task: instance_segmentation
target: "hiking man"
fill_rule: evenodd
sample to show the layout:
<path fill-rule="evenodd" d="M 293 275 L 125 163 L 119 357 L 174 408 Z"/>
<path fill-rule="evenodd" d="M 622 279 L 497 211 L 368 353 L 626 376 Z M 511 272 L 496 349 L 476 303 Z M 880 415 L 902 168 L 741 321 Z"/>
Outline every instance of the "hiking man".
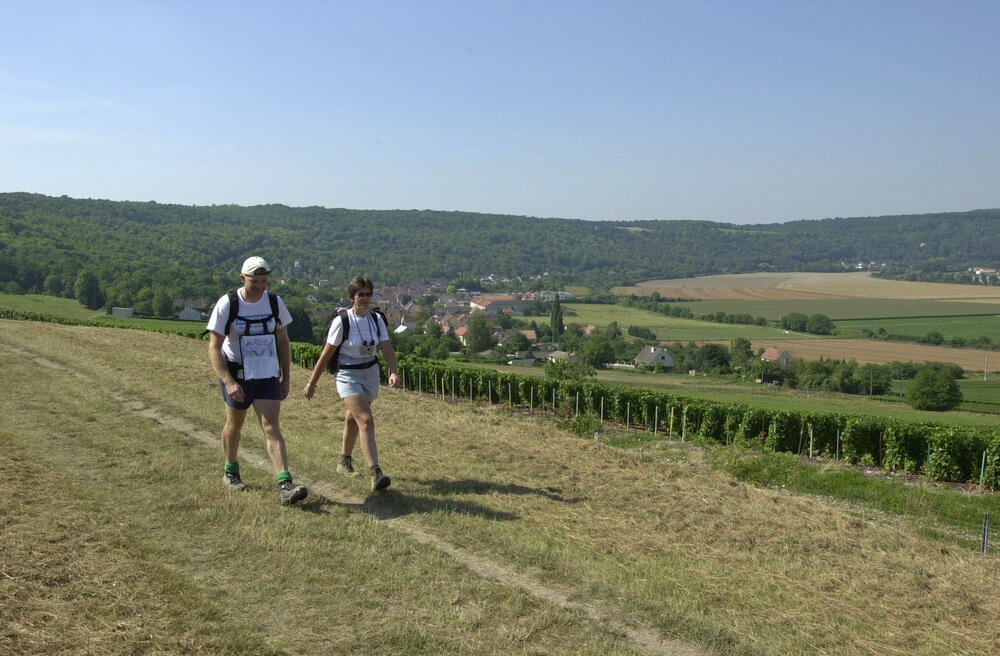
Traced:
<path fill-rule="evenodd" d="M 244 491 L 247 487 L 242 481 L 237 459 L 242 429 L 248 408 L 253 407 L 266 438 L 266 449 L 275 469 L 281 505 L 289 505 L 301 501 L 309 494 L 304 486 L 295 486 L 288 470 L 286 444 L 279 425 L 280 406 L 290 390 L 290 348 L 287 327 L 292 321 L 291 315 L 281 298 L 267 291 L 271 267 L 262 257 L 253 256 L 244 261 L 240 275 L 241 287 L 224 295 L 217 301 L 208 322 L 206 331 L 209 335 L 209 355 L 226 407 L 226 422 L 221 433 L 225 457 L 223 484 L 231 490 Z"/>

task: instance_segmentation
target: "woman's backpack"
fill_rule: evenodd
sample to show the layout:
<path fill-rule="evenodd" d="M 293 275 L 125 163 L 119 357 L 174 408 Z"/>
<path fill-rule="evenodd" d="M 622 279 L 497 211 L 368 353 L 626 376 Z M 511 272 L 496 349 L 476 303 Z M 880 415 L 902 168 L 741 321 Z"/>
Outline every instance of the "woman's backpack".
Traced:
<path fill-rule="evenodd" d="M 329 374 L 336 374 L 339 369 L 339 353 L 341 345 L 347 340 L 350 329 L 350 325 L 346 309 L 338 309 L 335 315 L 341 317 L 342 327 L 342 339 L 341 344 L 335 347 L 332 356 L 328 362 L 326 367 Z M 378 307 L 370 308 L 370 312 L 381 318 L 382 322 L 376 321 L 377 337 L 381 338 L 382 324 L 388 329 L 388 322 L 384 312 Z M 327 342 L 331 325 L 332 327 L 333 318 L 327 327 L 323 334 L 321 342 L 324 346 Z"/>

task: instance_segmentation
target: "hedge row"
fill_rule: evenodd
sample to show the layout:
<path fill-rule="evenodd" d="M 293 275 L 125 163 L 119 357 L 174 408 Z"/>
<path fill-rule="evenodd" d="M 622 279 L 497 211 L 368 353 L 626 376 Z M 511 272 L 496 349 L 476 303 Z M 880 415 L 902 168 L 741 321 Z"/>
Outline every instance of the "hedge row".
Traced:
<path fill-rule="evenodd" d="M 951 482 L 978 482 L 982 473 L 985 487 L 1000 489 L 1000 431 L 986 428 L 946 426 L 929 422 L 911 422 L 885 417 L 765 409 L 744 404 L 701 400 L 670 393 L 597 383 L 563 380 L 501 372 L 438 361 L 400 357 L 400 373 L 405 389 L 476 402 L 488 402 L 574 415 L 589 414 L 599 417 L 601 421 L 682 439 L 701 439 L 722 443 L 744 442 L 777 451 L 825 456 Z"/>

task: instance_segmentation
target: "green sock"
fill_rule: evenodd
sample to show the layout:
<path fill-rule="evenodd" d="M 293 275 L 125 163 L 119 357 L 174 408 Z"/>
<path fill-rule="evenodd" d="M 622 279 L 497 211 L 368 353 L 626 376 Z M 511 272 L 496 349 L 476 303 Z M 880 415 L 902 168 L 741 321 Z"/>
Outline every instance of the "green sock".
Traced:
<path fill-rule="evenodd" d="M 224 472 L 231 474 L 240 474 L 240 467 L 238 462 L 230 462 L 226 461 L 224 467 Z"/>
<path fill-rule="evenodd" d="M 276 475 L 278 485 L 286 482 L 292 483 L 292 477 L 289 471 L 285 470 Z"/>

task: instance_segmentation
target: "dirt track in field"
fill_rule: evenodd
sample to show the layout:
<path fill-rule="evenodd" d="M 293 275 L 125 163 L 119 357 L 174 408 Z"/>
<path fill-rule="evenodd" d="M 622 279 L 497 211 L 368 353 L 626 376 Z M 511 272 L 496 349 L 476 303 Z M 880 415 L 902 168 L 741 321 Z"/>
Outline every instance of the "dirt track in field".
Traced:
<path fill-rule="evenodd" d="M 977 301 L 1000 304 L 1000 286 L 968 285 L 896 281 L 874 278 L 867 272 L 845 273 L 761 273 L 708 276 L 643 282 L 631 287 L 616 287 L 613 291 L 619 294 L 649 294 L 655 291 L 664 297 L 712 300 L 790 300 L 875 298 L 931 300 Z"/>

